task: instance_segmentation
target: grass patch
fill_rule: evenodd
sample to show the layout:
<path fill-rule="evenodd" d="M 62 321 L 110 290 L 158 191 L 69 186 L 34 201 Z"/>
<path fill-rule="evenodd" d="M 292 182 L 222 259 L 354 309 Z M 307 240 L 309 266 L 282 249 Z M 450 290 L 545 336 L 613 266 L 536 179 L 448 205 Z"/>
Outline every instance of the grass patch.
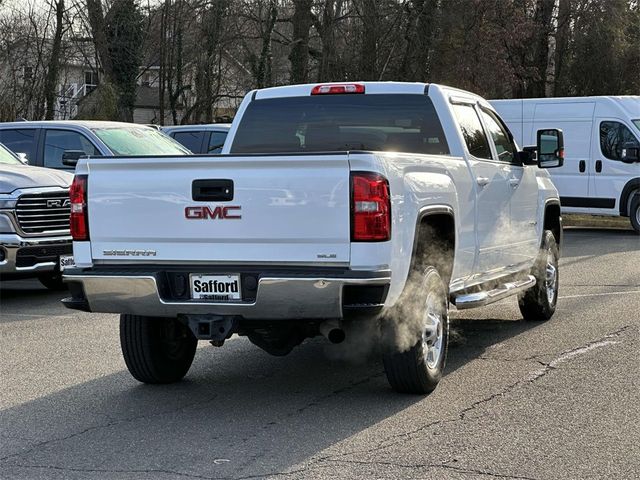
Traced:
<path fill-rule="evenodd" d="M 613 217 L 592 215 L 574 214 L 562 214 L 564 227 L 583 227 L 604 228 L 608 228 L 630 230 L 632 229 L 629 218 L 625 217 Z"/>

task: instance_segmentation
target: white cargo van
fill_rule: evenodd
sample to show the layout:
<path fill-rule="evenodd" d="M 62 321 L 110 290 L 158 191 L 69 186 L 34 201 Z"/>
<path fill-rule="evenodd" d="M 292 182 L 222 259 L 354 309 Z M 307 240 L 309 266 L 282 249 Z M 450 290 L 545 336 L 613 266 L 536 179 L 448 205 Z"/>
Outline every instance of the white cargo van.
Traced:
<path fill-rule="evenodd" d="M 532 145 L 536 143 L 536 132 L 541 129 L 558 128 L 564 132 L 565 152 L 564 166 L 550 172 L 561 198 L 563 212 L 629 217 L 636 232 L 640 233 L 640 164 L 638 157 L 640 142 L 640 96 L 600 96 L 592 97 L 543 98 L 537 99 L 492 100 L 491 103 L 510 128 L 519 145 Z"/>

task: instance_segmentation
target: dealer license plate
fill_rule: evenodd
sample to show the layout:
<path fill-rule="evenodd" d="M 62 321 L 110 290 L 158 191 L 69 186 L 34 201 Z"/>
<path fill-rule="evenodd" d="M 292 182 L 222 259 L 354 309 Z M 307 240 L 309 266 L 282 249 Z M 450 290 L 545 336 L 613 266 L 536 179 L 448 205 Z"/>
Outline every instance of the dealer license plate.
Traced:
<path fill-rule="evenodd" d="M 66 269 L 71 268 L 75 266 L 74 259 L 74 257 L 70 255 L 66 256 L 60 256 L 59 262 L 60 270 L 63 271 Z"/>
<path fill-rule="evenodd" d="M 241 300 L 240 275 L 234 274 L 222 275 L 190 274 L 191 294 L 191 298 L 195 300 L 202 300 L 218 302 L 229 302 Z"/>

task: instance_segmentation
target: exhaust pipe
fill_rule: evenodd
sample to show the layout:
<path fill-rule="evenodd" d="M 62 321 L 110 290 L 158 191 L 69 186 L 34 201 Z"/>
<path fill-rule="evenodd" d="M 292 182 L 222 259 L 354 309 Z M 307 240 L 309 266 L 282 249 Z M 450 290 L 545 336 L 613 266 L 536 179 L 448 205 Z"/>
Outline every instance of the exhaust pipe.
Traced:
<path fill-rule="evenodd" d="M 319 329 L 320 333 L 332 343 L 337 344 L 342 343 L 345 339 L 346 335 L 344 330 L 340 326 L 339 322 L 334 320 L 328 320 L 330 321 L 325 321 L 320 324 Z"/>

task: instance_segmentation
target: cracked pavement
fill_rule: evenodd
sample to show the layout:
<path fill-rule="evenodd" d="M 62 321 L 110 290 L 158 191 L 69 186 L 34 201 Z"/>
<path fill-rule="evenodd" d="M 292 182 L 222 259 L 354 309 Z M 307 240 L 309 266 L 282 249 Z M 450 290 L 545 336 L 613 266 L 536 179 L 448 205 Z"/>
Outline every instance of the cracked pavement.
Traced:
<path fill-rule="evenodd" d="M 481 309 L 454 313 L 455 342 L 450 351 L 447 372 L 437 390 L 429 398 L 395 394 L 389 389 L 380 363 L 371 358 L 355 363 L 336 360 L 341 355 L 319 339 L 306 342 L 286 358 L 269 357 L 244 339 L 234 337 L 221 349 L 201 342 L 194 364 L 184 383 L 167 386 L 141 386 L 129 376 L 119 351 L 117 316 L 66 311 L 58 302 L 61 295 L 49 293 L 33 281 L 4 283 L 0 289 L 0 479 L 273 479 L 348 478 L 457 479 L 640 478 L 640 361 L 640 238 L 625 230 L 568 229 L 564 236 L 559 310 L 548 323 L 523 323 L 513 298 Z"/>

